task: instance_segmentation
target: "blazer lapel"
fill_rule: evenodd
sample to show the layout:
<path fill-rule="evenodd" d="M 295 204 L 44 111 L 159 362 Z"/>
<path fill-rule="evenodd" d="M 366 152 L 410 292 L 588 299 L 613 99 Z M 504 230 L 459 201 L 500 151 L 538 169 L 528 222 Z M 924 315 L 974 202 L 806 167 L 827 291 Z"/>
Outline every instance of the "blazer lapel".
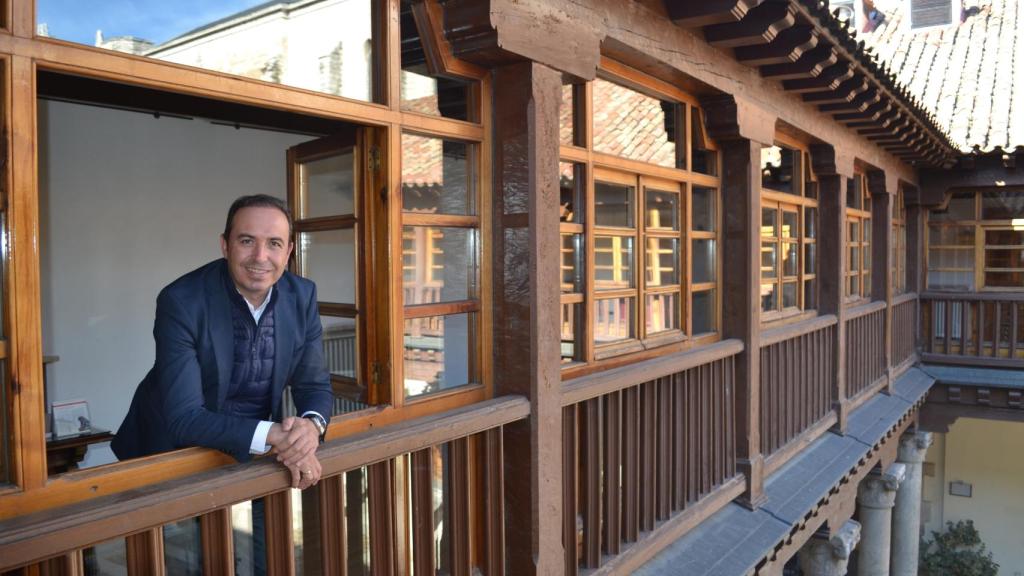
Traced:
<path fill-rule="evenodd" d="M 280 280 L 274 286 L 276 300 L 274 304 L 275 336 L 275 354 L 272 387 L 272 414 L 276 417 L 280 417 L 280 407 L 283 390 L 289 371 L 295 345 L 295 336 L 296 322 L 293 305 L 295 296 L 288 290 L 287 282 Z"/>
<path fill-rule="evenodd" d="M 224 403 L 230 384 L 233 356 L 233 332 L 231 312 L 231 303 L 227 290 L 231 287 L 226 276 L 227 272 L 224 265 L 220 269 L 220 273 L 209 275 L 207 292 L 209 316 L 209 331 L 212 339 L 216 363 L 217 377 L 217 409 Z"/>

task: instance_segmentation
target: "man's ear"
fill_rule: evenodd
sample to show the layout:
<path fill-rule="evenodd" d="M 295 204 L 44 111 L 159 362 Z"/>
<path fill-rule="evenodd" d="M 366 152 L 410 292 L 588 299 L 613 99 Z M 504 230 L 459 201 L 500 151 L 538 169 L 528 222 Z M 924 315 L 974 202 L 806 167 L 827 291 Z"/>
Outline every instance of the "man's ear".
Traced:
<path fill-rule="evenodd" d="M 227 258 L 228 252 L 228 247 L 227 240 L 222 233 L 220 236 L 220 245 L 223 257 Z"/>

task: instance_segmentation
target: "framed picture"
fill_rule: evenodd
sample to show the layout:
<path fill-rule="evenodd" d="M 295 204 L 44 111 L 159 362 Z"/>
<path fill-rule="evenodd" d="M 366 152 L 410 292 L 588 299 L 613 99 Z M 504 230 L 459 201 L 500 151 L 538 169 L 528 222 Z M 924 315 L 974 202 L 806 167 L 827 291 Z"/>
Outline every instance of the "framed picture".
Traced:
<path fill-rule="evenodd" d="M 53 433 L 56 438 L 92 432 L 92 428 L 87 401 L 83 400 L 69 400 L 71 401 L 56 402 L 52 403 Z"/>

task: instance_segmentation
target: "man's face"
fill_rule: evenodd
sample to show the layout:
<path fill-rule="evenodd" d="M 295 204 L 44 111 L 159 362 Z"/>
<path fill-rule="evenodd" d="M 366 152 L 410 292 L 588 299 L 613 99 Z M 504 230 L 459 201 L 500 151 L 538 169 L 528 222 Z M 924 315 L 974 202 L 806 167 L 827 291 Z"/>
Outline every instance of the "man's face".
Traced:
<path fill-rule="evenodd" d="M 229 239 L 221 238 L 222 255 L 226 258 L 232 279 L 240 293 L 254 306 L 262 304 L 270 288 L 283 274 L 293 247 L 289 235 L 289 222 L 281 211 L 270 207 L 247 207 L 235 212 Z"/>

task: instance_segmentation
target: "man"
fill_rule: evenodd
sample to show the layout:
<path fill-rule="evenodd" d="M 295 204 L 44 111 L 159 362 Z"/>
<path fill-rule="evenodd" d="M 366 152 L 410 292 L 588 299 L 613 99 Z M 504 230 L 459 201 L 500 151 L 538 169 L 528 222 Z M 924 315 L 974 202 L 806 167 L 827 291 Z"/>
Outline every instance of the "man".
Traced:
<path fill-rule="evenodd" d="M 166 286 L 158 296 L 155 326 L 156 362 L 139 386 L 127 415 L 110 447 L 120 460 L 193 445 L 220 449 L 241 461 L 271 450 L 291 472 L 294 487 L 306 488 L 318 482 L 322 467 L 314 454 L 326 428 L 325 414 L 330 414 L 333 401 L 328 375 L 323 366 L 320 323 L 314 283 L 285 271 L 293 248 L 290 213 L 282 200 L 266 195 L 243 196 L 232 203 L 220 241 L 223 258 L 196 269 Z M 289 383 L 299 416 L 280 420 L 282 390 Z"/>

